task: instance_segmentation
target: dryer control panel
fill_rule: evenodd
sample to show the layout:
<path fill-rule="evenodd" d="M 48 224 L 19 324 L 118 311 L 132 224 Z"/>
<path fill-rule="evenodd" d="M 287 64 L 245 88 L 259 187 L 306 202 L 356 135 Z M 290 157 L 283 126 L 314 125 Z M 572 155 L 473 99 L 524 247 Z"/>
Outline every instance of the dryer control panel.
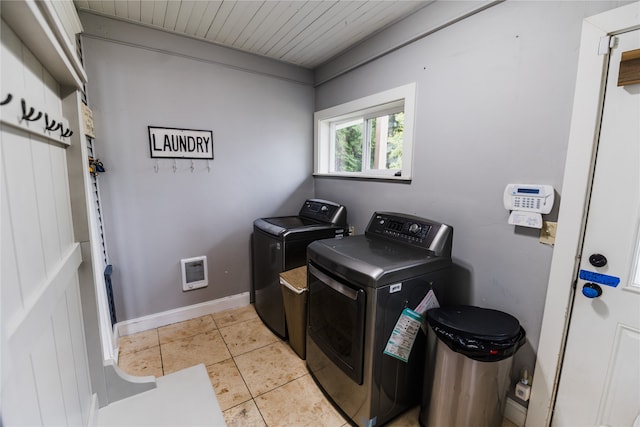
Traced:
<path fill-rule="evenodd" d="M 347 227 L 347 214 L 346 207 L 331 201 L 316 199 L 307 199 L 300 210 L 299 215 L 301 217 L 312 219 L 320 222 L 333 224 Z"/>
<path fill-rule="evenodd" d="M 450 226 L 430 220 L 410 215 L 385 212 L 376 212 L 372 217 L 364 234 L 370 237 L 378 237 L 383 238 L 429 250 L 440 256 L 450 256 L 452 235 L 453 230 Z"/>

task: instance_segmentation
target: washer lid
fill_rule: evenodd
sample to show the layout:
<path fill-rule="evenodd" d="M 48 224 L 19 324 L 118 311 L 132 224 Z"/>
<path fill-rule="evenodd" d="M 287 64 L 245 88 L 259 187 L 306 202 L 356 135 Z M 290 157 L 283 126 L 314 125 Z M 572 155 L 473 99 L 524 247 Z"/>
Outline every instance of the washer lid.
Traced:
<path fill-rule="evenodd" d="M 464 336 L 468 338 L 491 341 L 500 341 L 512 339 L 520 334 L 521 328 L 519 322 L 514 316 L 500 311 L 472 306 L 460 305 L 458 306 L 448 306 L 432 309 L 427 312 L 427 320 L 432 327 L 436 327 L 444 332 Z"/>
<path fill-rule="evenodd" d="M 335 275 L 355 285 L 363 285 L 376 288 L 395 282 L 405 280 L 451 266 L 451 259 L 447 257 L 436 256 L 429 251 L 403 244 L 376 238 L 370 238 L 364 235 L 358 235 L 335 239 L 314 241 L 307 248 L 308 259 Z"/>
<path fill-rule="evenodd" d="M 319 221 L 298 216 L 287 216 L 283 217 L 266 218 L 262 220 L 264 221 L 281 228 L 286 229 L 291 229 L 310 226 L 311 225 L 316 225 L 320 223 Z"/>
<path fill-rule="evenodd" d="M 317 231 L 326 231 L 327 236 L 333 237 L 329 231 L 334 230 L 341 230 L 343 227 L 298 216 L 288 216 L 284 217 L 262 218 L 254 221 L 254 227 L 264 232 L 273 236 L 282 237 L 295 234 L 310 233 Z"/>

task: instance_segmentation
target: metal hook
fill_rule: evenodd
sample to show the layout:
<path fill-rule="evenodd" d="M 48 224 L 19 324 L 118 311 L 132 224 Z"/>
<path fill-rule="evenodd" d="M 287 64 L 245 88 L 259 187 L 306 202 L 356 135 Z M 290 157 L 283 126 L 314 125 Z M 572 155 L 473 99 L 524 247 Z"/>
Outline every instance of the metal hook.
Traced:
<path fill-rule="evenodd" d="M 67 129 L 63 132 L 61 129 L 61 136 L 67 138 L 65 137 L 70 137 L 73 133 L 74 132 L 70 129 Z"/>
<path fill-rule="evenodd" d="M 39 120 L 42 116 L 43 112 L 38 112 L 38 113 L 34 118 L 33 115 L 35 111 L 33 107 L 30 108 L 28 113 L 27 114 L 26 107 L 26 102 L 23 98 L 21 101 L 22 109 L 22 116 L 21 120 L 34 121 L 35 121 Z"/>
<path fill-rule="evenodd" d="M 176 173 L 177 169 L 177 161 L 178 160 L 174 159 L 173 164 L 173 172 Z"/>
<path fill-rule="evenodd" d="M 8 104 L 12 99 L 13 98 L 12 94 L 8 93 L 6 97 L 3 101 L 0 101 L 0 106 Z"/>
<path fill-rule="evenodd" d="M 207 162 L 207 169 L 210 174 L 211 171 L 211 162 L 209 159 Z"/>
<path fill-rule="evenodd" d="M 154 169 L 155 173 L 158 173 L 159 171 L 159 160 L 157 159 L 155 160 Z"/>
<path fill-rule="evenodd" d="M 45 113 L 45 129 L 49 131 L 53 131 L 58 129 L 53 129 L 55 128 L 57 123 L 55 120 L 51 120 L 51 122 L 49 122 L 49 119 L 48 114 Z M 61 126 L 61 124 L 58 125 Z"/>
<path fill-rule="evenodd" d="M 191 173 L 194 173 L 195 169 L 195 163 L 193 159 L 191 161 L 191 165 L 190 167 Z"/>

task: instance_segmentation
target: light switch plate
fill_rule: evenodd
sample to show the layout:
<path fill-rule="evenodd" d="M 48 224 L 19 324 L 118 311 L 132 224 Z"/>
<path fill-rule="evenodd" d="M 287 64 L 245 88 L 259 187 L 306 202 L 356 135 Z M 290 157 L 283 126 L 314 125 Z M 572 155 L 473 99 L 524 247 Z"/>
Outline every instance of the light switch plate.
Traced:
<path fill-rule="evenodd" d="M 557 226 L 557 222 L 543 221 L 542 227 L 540 231 L 540 235 L 539 239 L 540 243 L 551 245 L 555 245 L 555 241 Z"/>

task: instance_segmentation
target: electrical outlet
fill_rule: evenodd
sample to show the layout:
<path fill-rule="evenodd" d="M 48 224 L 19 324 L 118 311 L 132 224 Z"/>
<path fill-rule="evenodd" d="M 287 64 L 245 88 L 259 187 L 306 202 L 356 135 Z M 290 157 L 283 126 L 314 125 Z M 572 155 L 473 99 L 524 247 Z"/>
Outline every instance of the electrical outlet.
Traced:
<path fill-rule="evenodd" d="M 540 235 L 539 239 L 540 243 L 551 245 L 554 245 L 555 241 L 557 226 L 557 222 L 543 221 L 542 227 L 540 231 Z"/>

